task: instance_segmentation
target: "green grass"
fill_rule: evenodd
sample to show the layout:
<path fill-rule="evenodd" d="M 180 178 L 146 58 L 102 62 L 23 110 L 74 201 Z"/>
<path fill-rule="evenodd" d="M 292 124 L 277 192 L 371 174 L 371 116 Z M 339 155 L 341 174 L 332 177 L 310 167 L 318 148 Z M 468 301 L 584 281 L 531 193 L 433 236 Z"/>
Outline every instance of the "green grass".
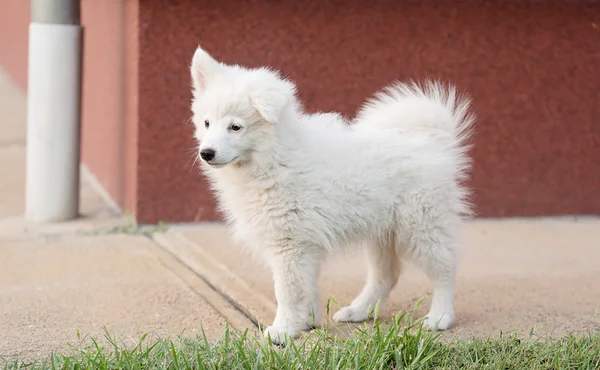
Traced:
<path fill-rule="evenodd" d="M 156 225 L 138 225 L 133 218 L 129 217 L 128 216 L 128 220 L 122 224 L 115 226 L 107 228 L 103 228 L 90 232 L 83 234 L 100 235 L 122 234 L 131 235 L 140 235 L 150 237 L 155 233 L 165 233 L 168 229 L 168 225 L 160 220 Z"/>
<path fill-rule="evenodd" d="M 570 335 L 557 340 L 502 336 L 492 339 L 481 339 L 440 341 L 439 335 L 422 329 L 420 320 L 414 320 L 410 312 L 395 317 L 391 324 L 382 324 L 376 320 L 372 325 L 359 328 L 352 335 L 336 335 L 330 330 L 316 330 L 284 347 L 275 346 L 247 332 L 239 333 L 227 329 L 219 340 L 210 342 L 205 335 L 193 338 L 181 336 L 173 340 L 165 338 L 151 341 L 143 335 L 135 347 L 122 345 L 107 334 L 109 345 L 103 346 L 93 339 L 90 345 L 80 348 L 73 345 L 68 353 L 52 353 L 48 359 L 31 363 L 25 363 L 17 360 L 0 365 L 6 369 L 229 369 L 496 369 L 600 369 L 600 333 L 577 336 Z"/>

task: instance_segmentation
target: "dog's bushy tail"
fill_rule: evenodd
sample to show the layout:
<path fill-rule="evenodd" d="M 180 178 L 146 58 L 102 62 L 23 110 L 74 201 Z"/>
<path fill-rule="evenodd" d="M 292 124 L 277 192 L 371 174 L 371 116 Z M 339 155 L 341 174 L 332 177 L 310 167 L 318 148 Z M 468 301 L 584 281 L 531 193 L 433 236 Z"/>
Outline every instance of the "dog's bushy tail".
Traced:
<path fill-rule="evenodd" d="M 363 106 L 355 119 L 355 124 L 366 128 L 393 129 L 403 131 L 417 131 L 439 129 L 450 136 L 457 147 L 468 148 L 468 141 L 472 134 L 475 117 L 470 110 L 470 99 L 466 96 L 457 93 L 456 88 L 452 85 L 445 85 L 441 82 L 433 80 L 420 84 L 414 82 L 408 83 L 397 82 L 378 93 Z"/>
<path fill-rule="evenodd" d="M 371 131 L 376 130 L 389 130 L 404 135 L 426 137 L 434 141 L 437 148 L 444 151 L 452 160 L 459 202 L 455 208 L 462 214 L 471 214 L 470 206 L 467 200 L 469 192 L 465 187 L 464 181 L 468 179 L 471 168 L 471 159 L 467 152 L 471 146 L 469 140 L 472 135 L 475 116 L 470 109 L 470 100 L 467 96 L 458 94 L 455 87 L 451 85 L 445 85 L 437 81 L 427 81 L 421 85 L 413 82 L 407 84 L 403 83 L 395 83 L 377 94 L 365 104 L 356 117 L 354 123 L 357 130 Z"/>

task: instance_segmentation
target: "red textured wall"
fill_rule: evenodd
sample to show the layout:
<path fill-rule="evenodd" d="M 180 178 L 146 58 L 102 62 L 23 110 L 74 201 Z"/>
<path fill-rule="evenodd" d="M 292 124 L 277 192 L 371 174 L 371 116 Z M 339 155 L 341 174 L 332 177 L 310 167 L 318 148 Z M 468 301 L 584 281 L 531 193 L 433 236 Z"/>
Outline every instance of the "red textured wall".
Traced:
<path fill-rule="evenodd" d="M 138 219 L 143 222 L 212 220 L 217 218 L 211 196 L 197 170 L 190 166 L 193 127 L 184 124 L 189 117 L 190 96 L 188 66 L 195 47 L 199 43 L 220 60 L 254 66 L 265 64 L 276 67 L 297 81 L 301 95 L 310 110 L 339 110 L 351 116 L 366 97 L 394 79 L 433 77 L 451 81 L 472 95 L 478 116 L 473 181 L 476 208 L 480 216 L 525 216 L 600 213 L 600 106 L 600 5 L 597 1 L 509 2 L 454 1 L 387 1 L 243 2 L 231 0 L 207 1 L 181 0 L 177 1 L 147 0 L 140 7 L 140 94 Z"/>
<path fill-rule="evenodd" d="M 310 110 L 338 110 L 351 116 L 365 98 L 394 79 L 433 77 L 451 81 L 472 95 L 479 119 L 476 128 L 473 182 L 476 208 L 480 216 L 525 216 L 600 213 L 600 131 L 600 1 L 495 1 L 362 1 L 280 2 L 219 0 L 149 0 L 107 1 L 83 0 L 82 14 L 85 32 L 83 131 L 83 159 L 112 196 L 141 222 L 218 220 L 212 197 L 197 169 L 190 164 L 194 145 L 191 124 L 184 125 L 190 116 L 189 61 L 198 42 L 222 61 L 255 66 L 266 64 L 280 69 L 298 83 L 300 93 Z M 25 89 L 29 0 L 0 0 L 0 61 Z"/>

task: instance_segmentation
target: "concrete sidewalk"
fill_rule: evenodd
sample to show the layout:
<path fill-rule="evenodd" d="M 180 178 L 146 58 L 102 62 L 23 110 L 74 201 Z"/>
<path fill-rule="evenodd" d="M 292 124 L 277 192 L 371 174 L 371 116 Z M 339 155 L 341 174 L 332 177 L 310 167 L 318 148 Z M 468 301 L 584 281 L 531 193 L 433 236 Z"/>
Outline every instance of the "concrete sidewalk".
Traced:
<path fill-rule="evenodd" d="M 597 329 L 600 322 L 600 225 L 599 219 L 565 220 L 541 220 L 470 221 L 463 232 L 464 243 L 458 275 L 456 304 L 457 320 L 453 328 L 444 333 L 445 337 L 497 336 L 500 332 L 516 332 L 527 335 L 533 327 L 539 335 L 559 336 L 571 332 L 584 332 Z M 275 314 L 275 302 L 270 272 L 250 258 L 245 258 L 240 248 L 230 242 L 228 232 L 223 226 L 172 227 L 166 234 L 156 234 L 155 239 L 220 290 L 239 303 L 242 308 L 262 323 L 270 323 Z M 348 305 L 364 284 L 366 269 L 361 256 L 345 256 L 333 256 L 324 266 L 321 282 L 323 307 L 328 297 L 333 297 L 342 305 Z M 411 310 L 421 298 L 427 298 L 418 313 L 425 314 L 429 305 L 431 288 L 429 280 L 419 271 L 409 264 L 391 295 L 388 309 L 381 314 L 385 318 L 399 311 Z M 332 305 L 332 314 L 338 309 Z"/>
<path fill-rule="evenodd" d="M 212 340 L 223 332 L 227 320 L 236 329 L 256 329 L 256 323 L 269 324 L 274 317 L 275 303 L 270 273 L 230 241 L 227 229 L 219 225 L 188 225 L 170 226 L 167 232 L 143 233 L 126 228 L 128 221 L 110 209 L 94 187 L 93 179 L 83 173 L 81 197 L 84 218 L 67 223 L 40 225 L 23 222 L 25 143 L 25 99 L 9 78 L 0 70 L 0 258 L 0 358 L 38 358 L 47 356 L 51 349 L 65 349 L 67 342 L 77 343 L 77 330 L 84 336 L 102 337 L 105 328 L 117 336 L 133 342 L 142 333 L 165 336 L 198 334 L 202 327 Z M 535 325 L 539 334 L 559 335 L 596 329 L 600 320 L 600 219 L 594 218 L 544 220 L 471 221 L 466 227 L 457 290 L 457 323 L 444 337 L 495 336 L 501 331 L 527 334 Z M 321 280 L 323 304 L 330 295 L 345 306 L 359 292 L 364 281 L 365 268 L 359 256 L 337 256 L 326 264 Z M 412 309 L 420 298 L 427 297 L 420 313 L 425 313 L 431 288 L 428 279 L 409 265 L 392 295 L 384 317 L 399 311 Z"/>

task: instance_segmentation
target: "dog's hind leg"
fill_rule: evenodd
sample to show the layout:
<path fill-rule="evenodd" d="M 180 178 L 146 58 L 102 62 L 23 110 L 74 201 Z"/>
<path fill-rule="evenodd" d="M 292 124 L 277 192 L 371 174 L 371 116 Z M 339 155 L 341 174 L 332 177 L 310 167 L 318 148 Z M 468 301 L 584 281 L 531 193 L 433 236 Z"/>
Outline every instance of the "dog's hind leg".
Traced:
<path fill-rule="evenodd" d="M 354 299 L 350 305 L 342 308 L 332 318 L 338 322 L 361 322 L 373 316 L 375 309 L 379 302 L 379 308 L 382 309 L 391 291 L 397 282 L 401 269 L 401 261 L 397 253 L 395 235 L 391 233 L 379 239 L 374 245 L 368 246 L 365 251 L 368 265 L 368 270 L 367 281 L 361 293 Z"/>
<path fill-rule="evenodd" d="M 436 329 L 440 330 L 444 330 L 450 327 L 454 319 L 454 304 L 455 278 L 457 263 L 456 246 L 456 242 L 443 231 L 435 230 L 423 235 L 415 235 L 412 239 L 413 243 L 408 250 L 408 257 L 418 266 L 424 271 L 433 282 L 433 290 L 431 306 L 424 323 L 426 327 L 432 330 Z"/>

